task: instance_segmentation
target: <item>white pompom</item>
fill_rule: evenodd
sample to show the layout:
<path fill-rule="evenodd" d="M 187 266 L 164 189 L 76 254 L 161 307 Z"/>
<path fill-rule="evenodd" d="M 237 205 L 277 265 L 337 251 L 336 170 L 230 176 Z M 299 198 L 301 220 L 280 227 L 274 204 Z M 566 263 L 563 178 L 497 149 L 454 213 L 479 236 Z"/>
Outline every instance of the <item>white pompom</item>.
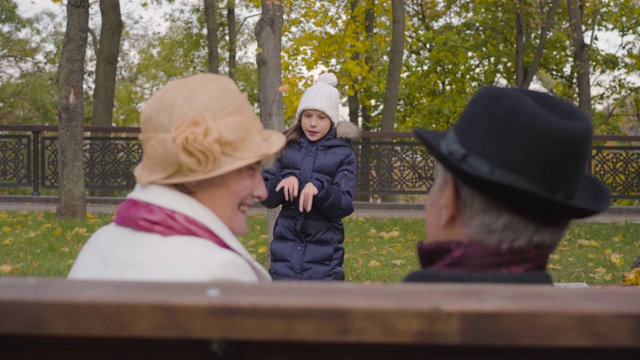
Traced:
<path fill-rule="evenodd" d="M 336 86 L 338 82 L 337 77 L 332 73 L 324 73 L 319 76 L 316 82 L 316 83 L 323 82 L 328 84 L 334 87 L 336 87 Z"/>

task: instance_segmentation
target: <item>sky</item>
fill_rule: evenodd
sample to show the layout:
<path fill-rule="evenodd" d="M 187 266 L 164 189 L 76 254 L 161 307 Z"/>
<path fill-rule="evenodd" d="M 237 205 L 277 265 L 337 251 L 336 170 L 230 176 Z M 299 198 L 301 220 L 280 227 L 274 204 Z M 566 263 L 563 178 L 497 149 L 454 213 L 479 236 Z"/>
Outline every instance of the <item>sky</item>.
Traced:
<path fill-rule="evenodd" d="M 57 12 L 61 12 L 63 8 L 63 5 L 54 3 L 52 0 L 15 0 L 19 7 L 20 14 L 25 17 L 29 17 L 43 10 L 48 9 Z"/>

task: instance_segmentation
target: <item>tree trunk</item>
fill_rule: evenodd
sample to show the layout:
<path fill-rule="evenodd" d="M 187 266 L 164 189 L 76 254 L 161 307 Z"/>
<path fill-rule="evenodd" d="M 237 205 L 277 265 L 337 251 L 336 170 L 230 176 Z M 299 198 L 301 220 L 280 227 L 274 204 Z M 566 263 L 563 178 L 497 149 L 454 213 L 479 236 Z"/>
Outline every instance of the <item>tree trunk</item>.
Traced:
<path fill-rule="evenodd" d="M 93 111 L 91 125 L 96 126 L 111 126 L 113 122 L 113 115 L 115 88 L 120 42 L 123 24 L 121 14 L 119 1 L 101 0 L 100 5 L 102 23 L 99 42 L 96 52 L 96 66 Z M 89 157 L 97 159 L 93 163 L 96 168 L 95 173 L 100 174 L 103 180 L 109 176 L 109 163 L 102 160 L 107 156 L 106 149 L 106 142 L 98 140 L 92 141 L 89 147 Z M 111 190 L 92 190 L 89 195 L 96 196 L 111 196 Z M 110 133 L 98 133 L 91 136 L 108 137 Z"/>
<path fill-rule="evenodd" d="M 359 142 L 360 146 L 357 150 L 360 155 L 359 157 L 357 173 L 359 186 L 360 190 L 366 191 L 370 191 L 370 166 L 369 159 L 362 155 L 369 150 L 367 143 L 369 139 L 367 138 L 361 138 Z M 352 92 L 348 96 L 349 121 L 359 127 L 360 112 L 359 97 L 359 91 L 357 87 L 359 79 L 357 74 L 353 79 Z M 359 0 L 351 0 L 350 4 L 351 16 L 354 22 L 358 21 L 355 14 L 356 8 L 358 6 Z M 355 195 L 354 201 L 369 201 L 370 195 L 360 193 Z M 358 61 L 361 55 L 359 51 L 352 51 L 351 60 Z"/>
<path fill-rule="evenodd" d="M 211 73 L 219 73 L 218 30 L 217 11 L 216 0 L 204 0 L 205 18 L 207 28 L 208 60 L 208 71 Z"/>
<path fill-rule="evenodd" d="M 233 79 L 235 78 L 236 61 L 237 53 L 237 36 L 235 6 L 235 0 L 228 0 L 227 5 L 227 14 L 228 32 L 228 36 L 229 46 L 228 55 L 229 77 Z"/>
<path fill-rule="evenodd" d="M 402 67 L 403 63 L 405 24 L 405 9 L 403 0 L 392 0 L 392 36 L 389 53 L 389 61 L 387 75 L 387 82 L 385 91 L 381 123 L 381 131 L 395 131 L 395 119 L 398 101 Z M 380 167 L 388 169 L 378 173 L 380 187 L 384 190 L 390 191 L 394 189 L 393 178 L 396 166 L 393 162 L 393 158 L 388 156 L 383 156 L 379 158 Z M 382 200 L 387 202 L 396 200 L 393 195 L 383 195 Z M 391 142 L 392 139 L 385 139 Z"/>
<path fill-rule="evenodd" d="M 590 80 L 589 48 L 584 41 L 584 33 L 582 21 L 582 15 L 578 0 L 567 0 L 567 3 L 571 36 L 574 49 L 574 59 L 576 71 L 579 107 L 591 118 L 591 103 Z"/>
<path fill-rule="evenodd" d="M 259 50 L 256 57 L 256 61 L 258 69 L 260 117 L 264 127 L 281 131 L 284 130 L 284 106 L 282 94 L 278 89 L 282 83 L 281 55 L 283 20 L 283 8 L 280 2 L 265 0 L 261 1 L 262 12 L 261 19 L 257 22 L 254 32 L 256 37 Z M 269 244 L 273 238 L 273 230 L 279 209 L 268 210 L 268 224 Z"/>
<path fill-rule="evenodd" d="M 395 131 L 395 118 L 398 101 L 404 50 L 405 20 L 404 0 L 392 0 L 392 36 L 389 53 L 389 61 L 387 75 L 387 82 L 385 92 L 381 122 L 381 131 Z"/>
<path fill-rule="evenodd" d="M 534 57 L 530 65 L 526 66 L 524 63 L 524 55 L 526 44 L 523 28 L 524 20 L 520 12 L 517 16 L 517 30 L 516 53 L 516 86 L 525 89 L 529 88 L 534 77 L 539 69 L 544 51 L 545 45 L 549 30 L 552 25 L 554 16 L 558 6 L 559 0 L 553 0 L 545 17 L 545 21 L 540 29 L 539 43 L 538 43 Z"/>
<path fill-rule="evenodd" d="M 519 2 L 520 6 L 516 15 L 516 38 L 515 55 L 516 77 L 515 82 L 518 87 L 523 83 L 524 75 L 524 56 L 526 45 L 526 38 L 524 21 L 522 13 L 522 5 L 523 1 L 521 0 Z"/>
<path fill-rule="evenodd" d="M 59 197 L 57 207 L 57 216 L 63 218 L 85 219 L 86 215 L 83 145 L 83 88 L 84 64 L 88 33 L 89 5 L 88 0 L 68 0 L 67 7 L 67 22 L 62 53 L 59 68 L 59 120 L 58 159 Z"/>
<path fill-rule="evenodd" d="M 111 126 L 113 113 L 116 75 L 121 35 L 123 24 L 121 17 L 120 5 L 119 1 L 105 0 L 100 0 L 100 7 L 102 23 L 97 54 L 92 125 L 97 126 Z"/>

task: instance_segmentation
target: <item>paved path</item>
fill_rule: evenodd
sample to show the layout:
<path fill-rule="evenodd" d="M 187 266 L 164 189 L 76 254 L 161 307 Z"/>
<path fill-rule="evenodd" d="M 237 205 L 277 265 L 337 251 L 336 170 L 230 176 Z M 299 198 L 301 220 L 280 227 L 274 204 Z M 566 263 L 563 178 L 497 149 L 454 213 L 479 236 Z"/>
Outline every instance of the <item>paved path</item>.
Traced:
<path fill-rule="evenodd" d="M 356 204 L 356 209 L 351 217 L 395 218 L 424 218 L 424 210 L 422 204 L 391 204 L 387 205 L 365 204 Z M 622 208 L 617 208 L 608 210 L 601 214 L 585 219 L 578 221 L 612 223 L 621 222 L 640 223 L 640 209 L 633 207 L 628 209 Z M 23 210 L 32 211 L 55 211 L 57 205 L 53 202 L 27 202 L 3 201 L 7 199 L 0 199 L 0 211 L 19 211 Z M 114 213 L 117 208 L 117 204 L 112 201 L 109 203 L 88 203 L 87 207 L 87 211 L 93 213 Z M 250 215 L 259 214 L 266 214 L 267 210 L 259 205 L 256 205 L 250 211 Z"/>

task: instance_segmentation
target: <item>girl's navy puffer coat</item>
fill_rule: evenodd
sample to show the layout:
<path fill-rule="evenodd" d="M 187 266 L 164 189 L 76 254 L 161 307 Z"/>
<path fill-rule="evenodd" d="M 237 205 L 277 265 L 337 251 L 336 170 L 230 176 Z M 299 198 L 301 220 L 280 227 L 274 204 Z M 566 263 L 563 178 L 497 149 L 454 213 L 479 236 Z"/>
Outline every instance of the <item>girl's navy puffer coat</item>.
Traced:
<path fill-rule="evenodd" d="M 282 158 L 275 162 L 272 167 L 263 171 L 263 177 L 270 196 L 261 203 L 269 208 L 282 207 L 274 227 L 274 237 L 270 247 L 271 262 L 270 273 L 275 280 L 289 279 L 294 280 L 344 280 L 343 262 L 344 258 L 344 227 L 341 219 L 353 213 L 353 198 L 355 190 L 356 159 L 351 146 L 351 139 L 358 136 L 358 127 L 348 122 L 340 122 L 324 138 L 316 142 L 311 142 L 303 135 L 297 143 L 292 143 L 287 146 Z M 285 201 L 283 189 L 276 193 L 275 189 L 280 181 L 289 176 L 297 176 L 300 192 L 308 182 L 313 182 L 319 193 L 314 197 L 311 212 L 299 212 L 299 197 L 291 201 Z"/>

